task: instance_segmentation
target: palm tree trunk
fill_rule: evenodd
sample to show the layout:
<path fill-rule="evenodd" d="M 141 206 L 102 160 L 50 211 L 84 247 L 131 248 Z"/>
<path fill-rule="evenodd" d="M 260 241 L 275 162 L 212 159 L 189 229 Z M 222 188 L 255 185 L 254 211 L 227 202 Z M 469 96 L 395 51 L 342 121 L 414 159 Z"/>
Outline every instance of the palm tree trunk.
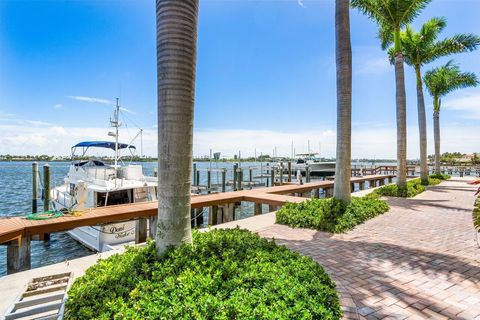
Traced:
<path fill-rule="evenodd" d="M 433 118 L 434 126 L 434 137 L 435 157 L 435 173 L 440 173 L 440 133 L 439 116 L 439 112 L 438 110 L 434 110 Z M 438 98 L 434 98 L 434 105 L 438 104 L 437 103 Z"/>
<path fill-rule="evenodd" d="M 428 171 L 427 148 L 427 137 L 426 118 L 424 98 L 423 91 L 423 84 L 421 75 L 420 66 L 416 65 L 415 67 L 417 84 L 417 97 L 418 119 L 419 132 L 420 152 L 420 172 L 422 184 L 428 185 Z"/>
<path fill-rule="evenodd" d="M 192 243 L 191 228 L 190 197 L 191 187 L 194 99 L 197 37 L 198 0 L 156 0 L 157 28 L 157 66 L 158 100 L 158 219 L 155 238 L 158 255 L 161 255 L 169 246 L 177 246 L 183 242 Z"/>
<path fill-rule="evenodd" d="M 400 190 L 404 190 L 406 186 L 406 142 L 407 138 L 406 117 L 406 99 L 404 73 L 404 60 L 403 55 L 400 51 L 395 54 L 395 67 L 396 89 L 396 107 L 397 129 L 397 185 Z"/>
<path fill-rule="evenodd" d="M 352 59 L 350 35 L 349 6 L 349 0 L 336 0 L 335 28 L 336 36 L 336 56 L 337 90 L 337 134 L 336 157 L 336 164 L 334 190 L 334 198 L 350 203 L 351 195 L 350 185 L 351 171 L 351 99 L 352 95 L 351 91 L 352 83 Z"/>

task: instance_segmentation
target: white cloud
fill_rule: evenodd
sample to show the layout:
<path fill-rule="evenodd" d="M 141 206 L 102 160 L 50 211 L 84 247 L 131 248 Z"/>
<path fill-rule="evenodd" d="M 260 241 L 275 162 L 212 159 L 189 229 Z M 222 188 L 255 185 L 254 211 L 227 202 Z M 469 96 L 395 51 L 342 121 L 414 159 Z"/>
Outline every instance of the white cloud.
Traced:
<path fill-rule="evenodd" d="M 59 103 L 57 104 L 55 104 L 54 107 L 55 109 L 59 109 L 63 107 L 63 105 Z"/>
<path fill-rule="evenodd" d="M 109 100 L 100 98 L 81 96 L 67 96 L 67 98 L 74 99 L 74 100 L 86 102 L 91 103 L 98 103 L 106 105 L 114 105 L 115 103 Z M 124 107 L 120 107 L 120 110 L 130 114 L 136 114 L 136 112 L 130 109 Z"/>
<path fill-rule="evenodd" d="M 369 74 L 370 75 L 377 75 L 389 72 L 393 72 L 393 67 L 389 61 L 386 53 L 382 51 L 379 47 L 373 46 L 352 46 L 352 55 L 353 63 L 352 67 L 354 73 L 361 75 Z"/>
<path fill-rule="evenodd" d="M 120 111 L 121 110 L 127 113 L 132 114 L 136 114 L 136 112 L 132 110 L 122 107 L 120 107 Z"/>
<path fill-rule="evenodd" d="M 459 92 L 456 96 L 452 98 L 448 98 L 442 101 L 442 108 L 458 111 L 461 118 L 462 117 L 468 119 L 480 120 L 480 90 L 476 89 L 472 89 L 468 90 L 464 90 L 463 92 Z"/>
<path fill-rule="evenodd" d="M 272 154 L 275 147 L 279 156 L 291 156 L 291 144 L 293 140 L 296 153 L 303 153 L 308 151 L 308 141 L 310 141 L 310 152 L 318 152 L 321 147 L 321 156 L 330 157 L 335 156 L 336 142 L 336 135 L 333 128 L 319 128 L 318 130 L 290 132 L 267 130 L 204 129 L 194 131 L 194 156 L 208 155 L 210 149 L 226 156 L 232 156 L 240 151 L 245 156 L 254 155 L 255 149 L 258 154 Z M 0 142 L 2 154 L 39 154 L 68 155 L 72 145 L 85 140 L 107 140 L 108 129 L 102 128 L 66 128 L 59 126 L 49 126 L 42 122 L 29 125 L 16 122 L 0 122 Z M 394 124 L 386 126 L 370 126 L 354 127 L 352 131 L 352 158 L 396 158 L 396 129 Z M 479 150 L 474 148 L 480 146 L 480 136 L 471 133 L 478 128 L 471 126 L 450 124 L 446 123 L 441 126 L 442 151 L 457 151 L 468 153 Z M 157 130 L 153 128 L 143 130 L 143 142 L 144 154 L 153 156 L 157 154 Z M 416 126 L 410 126 L 408 130 L 408 159 L 418 158 L 418 130 Z M 428 133 L 428 153 L 433 154 L 433 134 L 430 127 Z M 132 132 L 130 137 L 125 131 L 120 131 L 120 141 L 129 142 L 137 132 Z M 134 142 L 139 148 L 140 140 Z"/>
<path fill-rule="evenodd" d="M 67 96 L 67 98 L 73 99 L 75 100 L 87 102 L 92 103 L 96 103 L 112 105 L 114 104 L 112 101 L 105 99 L 91 97 L 81 96 Z"/>
<path fill-rule="evenodd" d="M 297 4 L 303 8 L 307 8 L 306 7 L 304 3 L 304 0 L 297 0 Z"/>

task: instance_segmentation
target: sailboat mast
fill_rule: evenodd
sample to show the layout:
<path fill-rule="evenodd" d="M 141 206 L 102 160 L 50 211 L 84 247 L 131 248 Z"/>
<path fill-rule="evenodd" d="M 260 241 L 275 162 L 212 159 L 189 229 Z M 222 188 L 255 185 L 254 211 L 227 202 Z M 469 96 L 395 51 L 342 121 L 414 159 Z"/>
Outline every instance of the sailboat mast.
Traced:
<path fill-rule="evenodd" d="M 117 173 L 118 153 L 118 144 L 119 124 L 120 126 L 119 119 L 119 98 L 116 98 L 116 108 L 114 114 L 114 120 L 112 124 L 115 128 L 115 157 L 114 161 L 115 169 L 115 178 L 117 178 Z"/>

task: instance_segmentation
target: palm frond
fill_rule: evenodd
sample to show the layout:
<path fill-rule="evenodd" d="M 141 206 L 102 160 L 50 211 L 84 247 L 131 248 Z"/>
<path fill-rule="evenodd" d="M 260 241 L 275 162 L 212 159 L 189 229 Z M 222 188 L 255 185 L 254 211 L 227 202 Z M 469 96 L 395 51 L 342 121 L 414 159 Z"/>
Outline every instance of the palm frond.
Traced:
<path fill-rule="evenodd" d="M 384 24 L 380 24 L 379 27 L 377 35 L 381 43 L 381 46 L 382 50 L 386 50 L 389 46 L 393 44 L 394 40 L 394 31 L 391 27 L 391 26 Z"/>
<path fill-rule="evenodd" d="M 446 26 L 446 18 L 442 17 L 434 17 L 429 20 L 423 24 L 419 32 L 419 36 L 420 36 L 423 43 L 426 44 L 434 42 Z"/>
<path fill-rule="evenodd" d="M 396 0 L 390 0 L 390 2 L 396 3 L 397 21 L 399 26 L 403 26 L 407 24 L 412 22 L 431 1 L 432 0 L 404 0 L 400 1 Z"/>
<path fill-rule="evenodd" d="M 471 72 L 462 72 L 459 66 L 455 64 L 450 60 L 446 65 L 435 68 L 426 72 L 424 77 L 424 81 L 428 90 L 432 97 L 437 97 L 439 98 L 453 91 L 464 88 L 477 86 L 479 83 L 477 76 Z"/>
<path fill-rule="evenodd" d="M 436 43 L 432 44 L 432 49 L 430 57 L 426 57 L 425 62 L 423 63 L 428 63 L 440 57 L 445 56 L 452 54 L 472 51 L 476 49 L 480 46 L 480 37 L 473 34 L 457 34 L 450 38 L 445 39 Z"/>

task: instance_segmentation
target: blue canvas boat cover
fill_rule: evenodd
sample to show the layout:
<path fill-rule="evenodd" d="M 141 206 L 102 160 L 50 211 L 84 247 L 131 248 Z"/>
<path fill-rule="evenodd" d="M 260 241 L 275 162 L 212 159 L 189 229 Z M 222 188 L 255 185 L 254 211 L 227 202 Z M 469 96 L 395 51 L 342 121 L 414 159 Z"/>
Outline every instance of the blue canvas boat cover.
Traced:
<path fill-rule="evenodd" d="M 114 150 L 115 150 L 115 142 L 107 141 L 85 141 L 76 144 L 71 148 L 84 147 L 89 147 L 108 148 Z M 130 148 L 135 149 L 135 146 L 124 143 L 118 143 L 118 149 Z"/>

